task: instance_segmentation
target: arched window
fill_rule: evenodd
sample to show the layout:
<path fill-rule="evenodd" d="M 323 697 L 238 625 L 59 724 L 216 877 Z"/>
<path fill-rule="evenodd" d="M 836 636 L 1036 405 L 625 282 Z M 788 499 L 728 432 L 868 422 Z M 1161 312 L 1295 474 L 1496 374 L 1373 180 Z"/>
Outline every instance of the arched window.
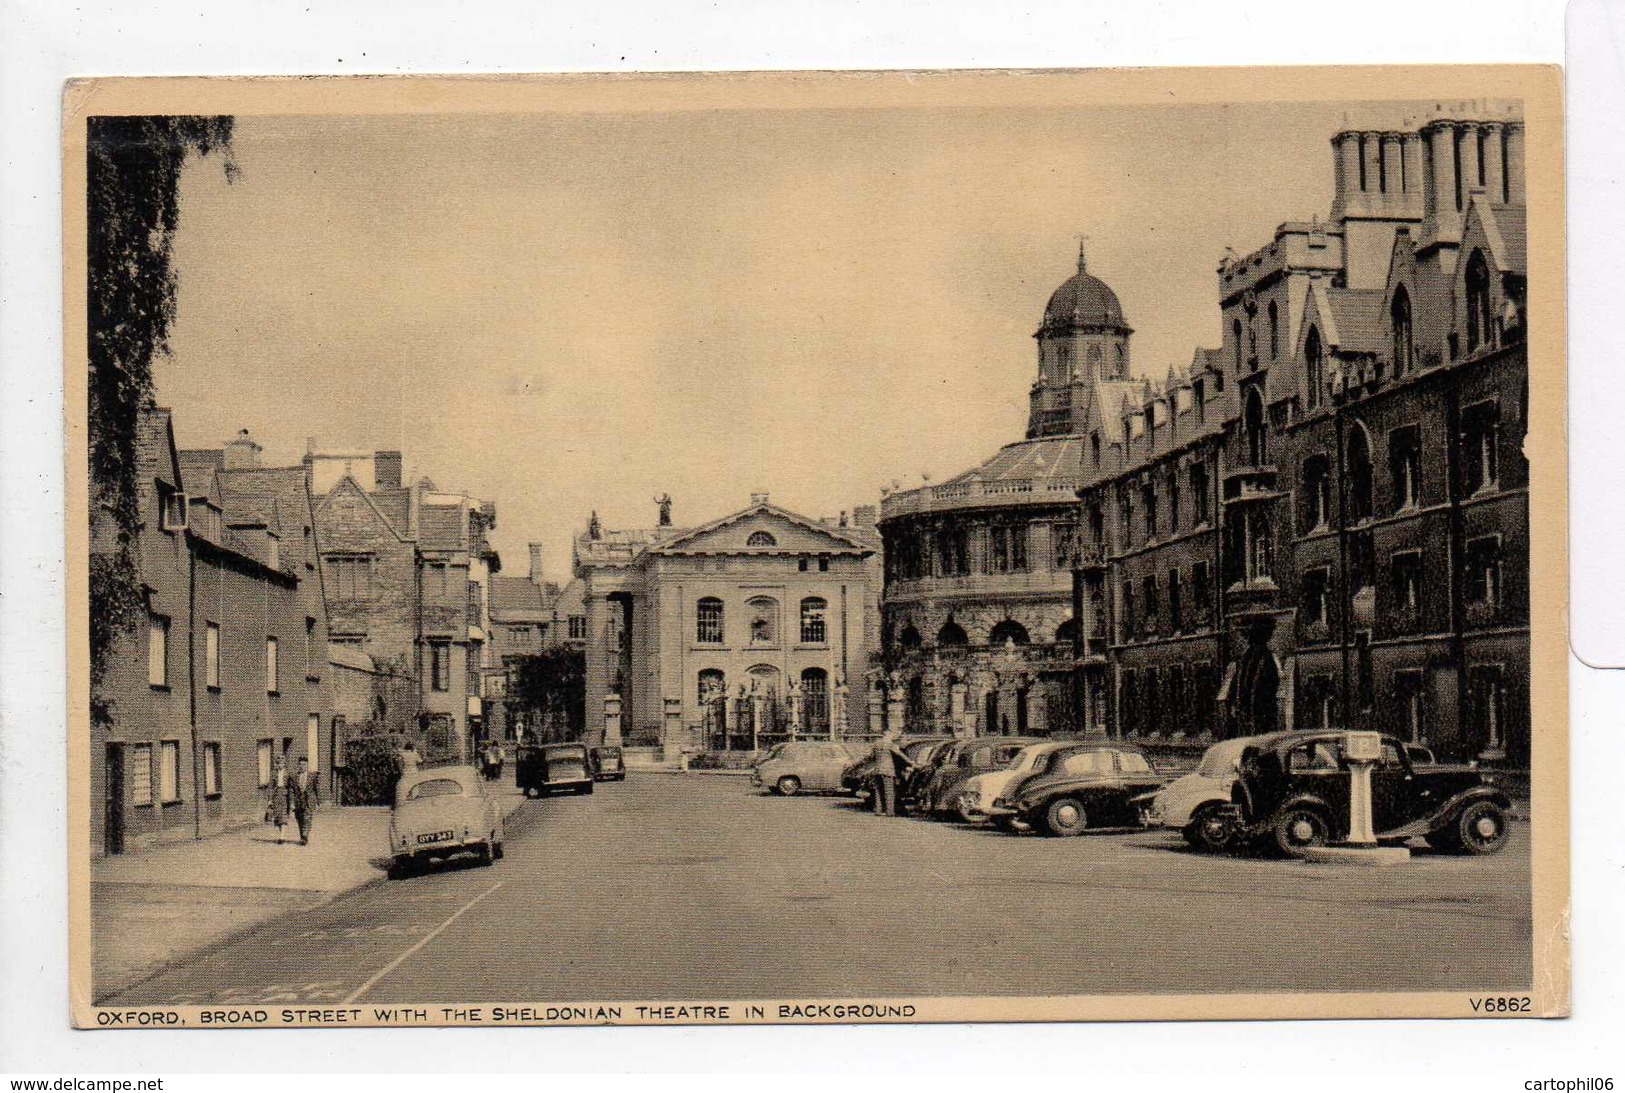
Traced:
<path fill-rule="evenodd" d="M 965 630 L 950 616 L 939 631 L 936 639 L 938 647 L 963 648 L 968 644 L 968 636 Z"/>
<path fill-rule="evenodd" d="M 827 601 L 818 597 L 809 597 L 802 600 L 800 606 L 800 641 L 804 644 L 824 644 L 827 640 L 827 629 L 826 625 Z"/>
<path fill-rule="evenodd" d="M 1255 467 L 1267 465 L 1269 456 L 1268 446 L 1267 425 L 1263 409 L 1261 396 L 1256 386 L 1248 391 L 1244 417 L 1244 434 L 1249 465 Z"/>
<path fill-rule="evenodd" d="M 1373 513 L 1372 491 L 1373 487 L 1373 473 L 1369 442 L 1365 429 L 1358 423 L 1354 423 L 1349 431 L 1346 458 L 1348 523 L 1356 524 L 1371 517 Z"/>
<path fill-rule="evenodd" d="M 1466 269 L 1465 281 L 1467 320 L 1467 350 L 1471 352 L 1493 344 L 1493 336 L 1489 270 L 1482 250 L 1476 248 L 1470 255 Z"/>
<path fill-rule="evenodd" d="M 1078 630 L 1077 619 L 1067 619 L 1057 628 L 1053 641 L 1058 645 L 1070 647 L 1074 644 Z"/>
<path fill-rule="evenodd" d="M 776 538 L 770 533 L 766 531 L 757 531 L 748 536 L 746 543 L 746 547 L 773 547 L 777 546 Z"/>
<path fill-rule="evenodd" d="M 770 597 L 755 597 L 747 602 L 748 628 L 749 642 L 753 645 L 771 645 L 777 643 L 778 602 Z"/>
<path fill-rule="evenodd" d="M 921 646 L 922 640 L 919 632 L 911 622 L 903 628 L 899 639 L 901 647 L 906 651 L 918 650 Z"/>
<path fill-rule="evenodd" d="M 704 669 L 699 672 L 697 678 L 697 701 L 703 707 L 715 702 L 726 695 L 725 673 L 718 669 Z"/>
<path fill-rule="evenodd" d="M 1392 354 L 1394 374 L 1397 378 L 1406 374 L 1414 367 L 1414 347 L 1411 303 L 1406 288 L 1401 284 L 1395 290 L 1390 310 L 1392 337 Z"/>
<path fill-rule="evenodd" d="M 1268 306 L 1268 339 L 1269 353 L 1272 360 L 1277 358 L 1278 354 L 1279 338 L 1278 309 L 1276 302 L 1272 300 Z"/>
<path fill-rule="evenodd" d="M 1124 345 L 1119 343 L 1115 346 L 1114 369 L 1114 378 L 1121 379 L 1126 378 L 1127 373 L 1126 356 L 1126 351 Z"/>
<path fill-rule="evenodd" d="M 812 736 L 827 736 L 830 728 L 830 712 L 828 674 L 822 667 L 808 667 L 800 673 L 800 683 L 802 694 L 801 724 L 798 729 L 804 734 Z"/>
<path fill-rule="evenodd" d="M 1304 346 L 1306 395 L 1306 403 L 1309 410 L 1320 407 L 1325 395 L 1325 371 L 1323 347 L 1320 334 L 1317 327 L 1311 326 L 1306 334 Z"/>
<path fill-rule="evenodd" d="M 1306 533 L 1327 526 L 1331 519 L 1331 475 L 1329 459 L 1322 455 L 1317 455 L 1305 460 L 1303 467 L 1303 526 Z"/>
<path fill-rule="evenodd" d="M 724 640 L 724 612 L 723 603 L 719 598 L 705 597 L 698 601 L 696 611 L 696 643 L 721 644 Z"/>
<path fill-rule="evenodd" d="M 1238 374 L 1243 370 L 1243 356 L 1242 325 L 1239 319 L 1232 321 L 1232 333 L 1235 349 L 1235 363 Z"/>
<path fill-rule="evenodd" d="M 989 643 L 995 647 L 1001 647 L 1007 644 L 1024 645 L 1028 644 L 1029 638 L 1027 630 L 1017 621 L 1010 619 L 1006 619 L 995 625 L 990 632 Z"/>

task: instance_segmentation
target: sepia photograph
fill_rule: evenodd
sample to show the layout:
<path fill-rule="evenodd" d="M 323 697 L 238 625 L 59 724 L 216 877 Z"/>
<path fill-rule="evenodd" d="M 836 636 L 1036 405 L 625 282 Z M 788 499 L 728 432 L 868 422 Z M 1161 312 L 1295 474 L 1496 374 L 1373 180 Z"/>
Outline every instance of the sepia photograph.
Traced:
<path fill-rule="evenodd" d="M 86 1028 L 779 1023 L 1563 1015 L 1569 1010 L 1562 124 L 1556 69 L 1484 66 L 272 80 L 114 79 L 71 83 L 63 119 L 70 672 L 70 904 L 74 1022 Z"/>

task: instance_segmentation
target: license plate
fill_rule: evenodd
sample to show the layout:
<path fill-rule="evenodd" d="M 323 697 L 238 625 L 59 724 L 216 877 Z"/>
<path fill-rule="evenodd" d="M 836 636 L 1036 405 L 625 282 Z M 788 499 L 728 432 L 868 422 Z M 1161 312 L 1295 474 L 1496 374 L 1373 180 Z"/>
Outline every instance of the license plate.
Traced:
<path fill-rule="evenodd" d="M 420 844 L 426 844 L 451 839 L 454 833 L 449 830 L 432 833 L 419 834 L 416 841 Z"/>

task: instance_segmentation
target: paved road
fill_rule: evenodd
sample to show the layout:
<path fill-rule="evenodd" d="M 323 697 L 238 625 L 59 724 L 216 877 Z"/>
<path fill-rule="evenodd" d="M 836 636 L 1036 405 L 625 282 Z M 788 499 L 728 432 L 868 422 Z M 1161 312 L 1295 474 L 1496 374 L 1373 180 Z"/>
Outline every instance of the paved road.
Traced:
<path fill-rule="evenodd" d="M 776 798 L 755 794 L 743 779 L 634 773 L 627 783 L 600 786 L 594 796 L 530 802 L 510 822 L 506 859 L 490 868 L 460 868 L 375 886 L 311 912 L 291 917 L 115 997 L 130 1004 L 462 1001 L 672 1000 L 950 995 L 1318 990 L 1521 990 L 1530 980 L 1528 828 L 1520 823 L 1507 850 L 1484 860 L 1418 854 L 1409 866 L 1375 869 L 1206 856 L 1187 851 L 1177 836 L 1157 831 L 1051 840 L 902 818 L 876 819 L 841 798 Z"/>

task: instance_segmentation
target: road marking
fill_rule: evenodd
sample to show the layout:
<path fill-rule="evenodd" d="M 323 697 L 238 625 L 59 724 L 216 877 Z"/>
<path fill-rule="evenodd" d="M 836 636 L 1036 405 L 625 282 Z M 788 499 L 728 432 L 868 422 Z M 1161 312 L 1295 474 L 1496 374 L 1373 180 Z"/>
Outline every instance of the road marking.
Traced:
<path fill-rule="evenodd" d="M 397 957 L 377 973 L 367 980 L 344 1000 L 345 1005 L 353 1004 L 364 994 L 452 925 L 465 913 L 502 886 L 505 882 L 500 881 L 465 904 L 432 931 Z"/>

